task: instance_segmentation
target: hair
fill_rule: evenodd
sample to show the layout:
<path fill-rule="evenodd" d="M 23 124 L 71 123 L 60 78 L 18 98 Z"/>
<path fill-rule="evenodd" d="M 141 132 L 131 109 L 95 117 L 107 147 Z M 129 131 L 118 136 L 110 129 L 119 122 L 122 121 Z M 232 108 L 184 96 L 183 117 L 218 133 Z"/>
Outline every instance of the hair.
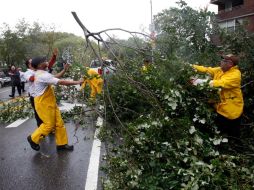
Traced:
<path fill-rule="evenodd" d="M 27 68 L 29 68 L 30 61 L 29 63 L 30 58 L 29 58 L 25 61 L 25 66 L 26 64 Z"/>
<path fill-rule="evenodd" d="M 36 69 L 36 67 L 37 69 L 39 65 L 47 60 L 48 59 L 44 56 L 40 56 L 32 58 L 32 62 L 31 63 L 32 67 Z"/>

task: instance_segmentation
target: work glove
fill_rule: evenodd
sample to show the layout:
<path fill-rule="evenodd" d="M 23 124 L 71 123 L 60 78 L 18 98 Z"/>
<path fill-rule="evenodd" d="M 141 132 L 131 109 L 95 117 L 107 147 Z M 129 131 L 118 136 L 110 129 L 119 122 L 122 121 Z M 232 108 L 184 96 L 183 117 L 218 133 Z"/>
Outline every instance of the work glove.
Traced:
<path fill-rule="evenodd" d="M 195 86 L 204 84 L 205 83 L 209 80 L 207 79 L 200 79 L 196 78 L 198 79 L 193 79 L 191 80 L 191 84 Z"/>
<path fill-rule="evenodd" d="M 212 87 L 213 87 L 213 81 L 212 79 L 209 83 L 209 86 Z"/>

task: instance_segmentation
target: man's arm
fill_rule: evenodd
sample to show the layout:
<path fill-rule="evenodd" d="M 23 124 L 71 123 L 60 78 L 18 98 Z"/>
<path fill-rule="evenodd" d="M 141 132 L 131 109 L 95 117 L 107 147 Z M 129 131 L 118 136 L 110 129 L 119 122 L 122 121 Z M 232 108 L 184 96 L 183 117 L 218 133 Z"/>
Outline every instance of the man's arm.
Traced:
<path fill-rule="evenodd" d="M 82 84 L 83 82 L 83 80 L 77 81 L 61 80 L 59 80 L 57 84 L 64 85 L 73 85 Z"/>
<path fill-rule="evenodd" d="M 201 66 L 197 65 L 193 65 L 193 68 L 197 70 L 198 72 L 207 73 L 213 76 L 214 76 L 214 75 L 219 69 L 219 67 L 214 67 L 216 68 L 210 67 Z"/>
<path fill-rule="evenodd" d="M 68 64 L 64 64 L 64 69 L 60 72 L 54 75 L 54 77 L 59 78 L 61 78 L 68 69 L 69 69 L 70 65 Z"/>
<path fill-rule="evenodd" d="M 212 80 L 211 86 L 216 87 L 221 87 L 227 89 L 240 87 L 241 85 L 241 73 L 239 72 L 233 72 L 235 73 L 231 73 L 222 77 L 220 78 L 222 79 L 216 80 Z"/>
<path fill-rule="evenodd" d="M 53 54 L 49 62 L 48 63 L 48 69 L 51 70 L 53 66 L 56 61 L 56 58 L 58 53 L 58 49 L 56 47 L 53 51 Z"/>

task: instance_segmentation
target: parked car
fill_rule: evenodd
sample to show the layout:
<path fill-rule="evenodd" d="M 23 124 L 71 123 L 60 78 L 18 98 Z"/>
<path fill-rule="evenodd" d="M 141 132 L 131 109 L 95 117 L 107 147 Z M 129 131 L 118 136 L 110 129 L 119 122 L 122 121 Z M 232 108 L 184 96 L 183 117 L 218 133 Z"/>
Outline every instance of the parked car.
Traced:
<path fill-rule="evenodd" d="M 91 69 L 95 70 L 98 74 L 102 75 L 102 74 L 106 75 L 110 75 L 116 72 L 116 63 L 113 61 L 109 59 L 107 59 L 103 60 L 103 64 L 101 65 L 100 61 L 97 59 L 93 60 L 92 59 L 90 66 Z"/>
<path fill-rule="evenodd" d="M 7 85 L 11 83 L 11 78 L 5 75 L 4 72 L 0 72 L 0 88 L 2 88 L 2 87 Z"/>

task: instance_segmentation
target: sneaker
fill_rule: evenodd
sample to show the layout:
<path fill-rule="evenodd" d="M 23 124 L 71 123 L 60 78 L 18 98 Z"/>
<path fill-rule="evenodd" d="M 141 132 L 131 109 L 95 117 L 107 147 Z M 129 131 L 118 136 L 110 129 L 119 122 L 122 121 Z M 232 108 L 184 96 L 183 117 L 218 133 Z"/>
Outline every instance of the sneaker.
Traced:
<path fill-rule="evenodd" d="M 66 145 L 61 145 L 57 146 L 57 150 L 62 150 L 73 151 L 74 150 L 74 146 L 72 145 L 64 144 Z"/>
<path fill-rule="evenodd" d="M 28 141 L 32 149 L 37 150 L 35 151 L 39 151 L 40 150 L 40 146 L 32 141 L 31 136 L 30 134 L 27 138 Z"/>

